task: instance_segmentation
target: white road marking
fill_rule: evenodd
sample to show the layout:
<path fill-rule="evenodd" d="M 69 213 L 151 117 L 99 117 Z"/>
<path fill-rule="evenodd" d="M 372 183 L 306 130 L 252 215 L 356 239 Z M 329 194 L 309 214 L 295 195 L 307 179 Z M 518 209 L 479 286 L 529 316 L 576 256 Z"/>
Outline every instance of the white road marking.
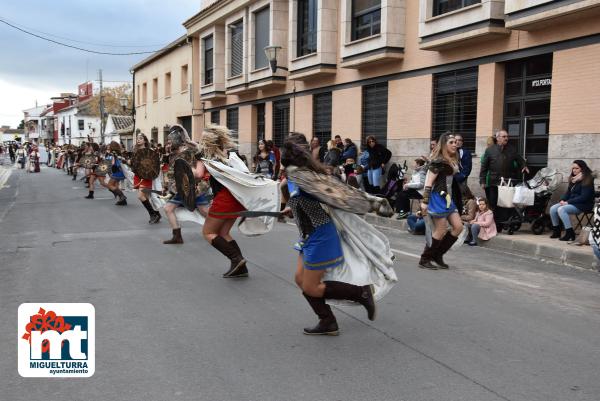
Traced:
<path fill-rule="evenodd" d="M 1 170 L 0 168 L 0 189 L 6 188 L 5 187 L 5 185 L 9 178 L 12 172 L 12 169 L 6 169 L 2 168 Z"/>
<path fill-rule="evenodd" d="M 539 289 L 543 287 L 536 285 L 513 279 L 507 278 L 502 276 L 487 272 L 481 271 L 463 271 L 463 273 L 482 277 L 511 284 L 525 287 L 535 289 Z"/>
<path fill-rule="evenodd" d="M 415 254 L 399 250 L 392 248 L 390 249 L 395 253 L 411 257 L 416 258 L 420 258 L 420 255 Z"/>

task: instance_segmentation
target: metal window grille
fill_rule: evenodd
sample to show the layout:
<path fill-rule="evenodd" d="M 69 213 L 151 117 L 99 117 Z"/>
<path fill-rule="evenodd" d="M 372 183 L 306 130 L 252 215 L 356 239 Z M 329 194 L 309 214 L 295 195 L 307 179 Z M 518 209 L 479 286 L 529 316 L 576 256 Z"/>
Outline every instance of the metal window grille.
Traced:
<path fill-rule="evenodd" d="M 464 142 L 463 147 L 473 152 L 475 151 L 477 106 L 477 91 L 478 71 L 477 67 L 443 73 L 434 75 L 433 90 L 433 99 L 432 138 L 436 138 L 447 131 L 462 135 Z"/>
<path fill-rule="evenodd" d="M 288 135 L 289 131 L 289 124 L 290 104 L 289 99 L 286 99 L 273 102 L 273 142 L 277 147 L 281 147 L 283 144 L 284 138 Z"/>
<path fill-rule="evenodd" d="M 264 140 L 265 138 L 265 103 L 256 105 L 257 125 L 257 140 Z"/>
<path fill-rule="evenodd" d="M 232 109 L 227 109 L 226 115 L 227 121 L 227 126 L 231 132 L 232 136 L 234 139 L 238 139 L 239 113 L 239 108 L 230 108 Z"/>
<path fill-rule="evenodd" d="M 331 126 L 332 116 L 332 92 L 317 94 L 313 96 L 313 136 L 319 138 L 321 144 L 324 145 L 332 138 Z"/>
<path fill-rule="evenodd" d="M 234 24 L 232 24 L 230 29 L 231 39 L 231 57 L 230 76 L 234 77 L 242 74 L 243 70 L 243 21 L 240 20 Z"/>
<path fill-rule="evenodd" d="M 216 110 L 218 111 L 212 111 L 210 115 L 210 118 L 211 124 L 219 125 L 220 123 L 220 111 Z"/>
<path fill-rule="evenodd" d="M 204 84 L 207 85 L 212 84 L 213 80 L 213 39 L 212 35 L 203 39 L 204 45 Z"/>
<path fill-rule="evenodd" d="M 297 45 L 297 55 L 298 57 L 317 52 L 317 0 L 299 0 L 298 3 Z"/>
<path fill-rule="evenodd" d="M 371 135 L 375 137 L 378 143 L 387 146 L 387 126 L 388 92 L 388 82 L 363 86 L 362 98 L 362 142 L 365 143 L 365 138 Z"/>
<path fill-rule="evenodd" d="M 352 40 L 357 40 L 374 35 L 379 34 L 381 30 L 381 0 L 352 0 Z"/>
<path fill-rule="evenodd" d="M 433 9 L 432 16 L 436 16 L 454 11 L 474 4 L 481 3 L 481 0 L 433 0 Z"/>
<path fill-rule="evenodd" d="M 255 13 L 255 45 L 254 68 L 257 69 L 267 67 L 269 63 L 263 48 L 268 47 L 270 42 L 269 38 L 270 24 L 270 8 L 267 7 Z"/>

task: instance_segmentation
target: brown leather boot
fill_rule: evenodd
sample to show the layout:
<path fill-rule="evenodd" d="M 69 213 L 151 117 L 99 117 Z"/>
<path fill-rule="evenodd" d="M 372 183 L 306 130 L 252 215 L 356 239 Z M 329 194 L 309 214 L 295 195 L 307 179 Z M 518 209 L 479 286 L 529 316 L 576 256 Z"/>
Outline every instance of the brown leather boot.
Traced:
<path fill-rule="evenodd" d="M 229 242 L 219 235 L 211 241 L 211 245 L 228 258 L 231 262 L 229 270 L 223 274 L 223 278 L 231 278 L 248 277 L 248 272 L 246 266 L 246 262 L 241 253 L 235 241 Z"/>
<path fill-rule="evenodd" d="M 325 299 L 310 296 L 305 293 L 302 294 L 306 299 L 316 315 L 319 317 L 319 321 L 316 326 L 309 328 L 304 328 L 304 334 L 309 335 L 325 335 L 336 336 L 339 334 L 339 330 L 336 319 L 331 310 L 330 306 L 325 303 Z"/>
<path fill-rule="evenodd" d="M 349 300 L 356 302 L 365 307 L 368 315 L 368 319 L 372 321 L 375 320 L 376 314 L 376 305 L 373 296 L 371 285 L 359 286 L 337 281 L 324 281 L 323 283 L 326 285 L 324 297 L 326 299 Z"/>
<path fill-rule="evenodd" d="M 439 247 L 440 241 L 432 237 L 432 242 L 430 247 L 426 245 L 419 261 L 418 267 L 426 269 L 434 270 L 438 269 L 436 265 L 432 264 L 433 257 L 435 257 Z"/>
<path fill-rule="evenodd" d="M 177 228 L 172 230 L 173 234 L 172 239 L 163 241 L 163 244 L 183 244 L 184 242 L 181 235 L 181 228 Z"/>
<path fill-rule="evenodd" d="M 443 255 L 448 251 L 457 240 L 458 238 L 454 236 L 449 232 L 442 238 L 440 242 L 437 253 L 433 255 L 433 261 L 442 269 L 448 269 L 449 265 L 445 263 L 443 259 Z"/>

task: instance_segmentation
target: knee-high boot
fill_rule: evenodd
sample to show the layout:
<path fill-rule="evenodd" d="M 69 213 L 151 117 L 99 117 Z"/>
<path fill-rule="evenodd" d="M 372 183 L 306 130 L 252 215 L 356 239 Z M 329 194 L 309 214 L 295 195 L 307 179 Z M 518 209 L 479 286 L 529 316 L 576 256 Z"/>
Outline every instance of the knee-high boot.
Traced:
<path fill-rule="evenodd" d="M 439 249 L 438 247 L 438 252 L 434 255 L 433 260 L 440 268 L 444 269 L 448 269 L 449 265 L 446 264 L 443 259 L 443 255 L 448 251 L 457 240 L 458 238 L 454 236 L 448 231 L 440 242 Z"/>
<path fill-rule="evenodd" d="M 119 198 L 119 200 L 114 204 L 119 206 L 123 206 L 127 205 L 126 197 L 121 190 L 117 188 L 114 192 Z"/>
<path fill-rule="evenodd" d="M 247 277 L 248 275 L 246 266 L 246 262 L 241 253 L 235 241 L 229 242 L 219 235 L 211 241 L 211 245 L 228 258 L 231 262 L 229 270 L 223 274 L 223 278 L 228 278 Z"/>
<path fill-rule="evenodd" d="M 339 335 L 339 330 L 336 319 L 332 311 L 330 306 L 325 303 L 325 298 L 319 298 L 310 296 L 305 293 L 302 294 L 306 299 L 314 312 L 318 316 L 319 320 L 318 324 L 311 328 L 304 328 L 304 334 L 311 335 Z"/>
<path fill-rule="evenodd" d="M 376 305 L 373 296 L 371 285 L 359 286 L 337 281 L 325 281 L 324 283 L 326 286 L 324 295 L 324 299 L 350 300 L 359 303 L 366 309 L 369 320 L 375 320 L 376 314 Z"/>
<path fill-rule="evenodd" d="M 181 228 L 177 228 L 172 230 L 172 239 L 163 241 L 163 244 L 183 244 L 184 242 L 181 235 Z"/>
<path fill-rule="evenodd" d="M 436 239 L 432 237 L 431 242 L 431 246 L 426 245 L 419 261 L 418 265 L 420 268 L 424 268 L 433 270 L 437 270 L 437 267 L 431 263 L 437 255 L 440 244 L 441 241 Z"/>

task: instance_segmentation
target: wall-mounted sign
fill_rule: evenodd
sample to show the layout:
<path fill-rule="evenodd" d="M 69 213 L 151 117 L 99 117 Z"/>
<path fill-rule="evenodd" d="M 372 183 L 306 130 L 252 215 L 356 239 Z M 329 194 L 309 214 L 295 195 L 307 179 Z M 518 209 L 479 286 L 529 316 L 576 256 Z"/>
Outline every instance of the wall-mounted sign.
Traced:
<path fill-rule="evenodd" d="M 531 82 L 531 86 L 534 87 L 551 86 L 552 82 L 552 79 L 537 79 L 539 80 L 534 80 Z"/>

